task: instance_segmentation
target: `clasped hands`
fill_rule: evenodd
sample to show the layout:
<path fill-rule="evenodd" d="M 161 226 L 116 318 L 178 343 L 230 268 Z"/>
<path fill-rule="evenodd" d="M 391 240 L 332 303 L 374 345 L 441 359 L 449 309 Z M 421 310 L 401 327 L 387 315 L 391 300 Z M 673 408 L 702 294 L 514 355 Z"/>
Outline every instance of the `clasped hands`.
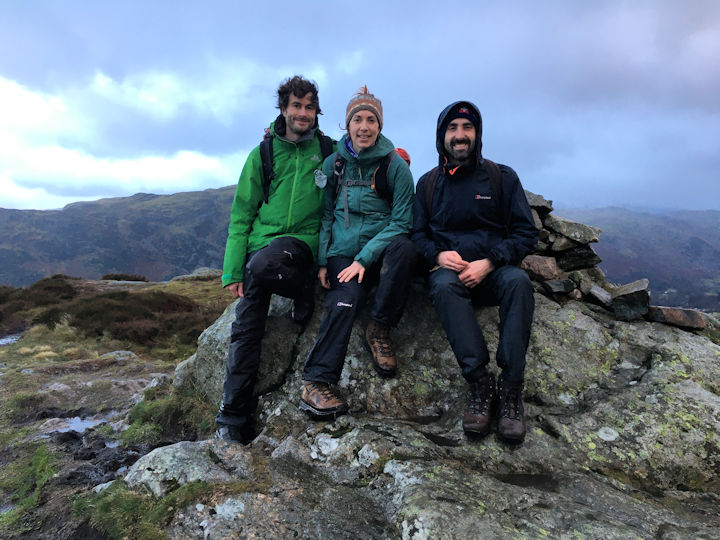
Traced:
<path fill-rule="evenodd" d="M 482 282 L 486 276 L 494 270 L 494 264 L 487 258 L 470 262 L 463 260 L 459 253 L 455 251 L 443 251 L 438 254 L 436 260 L 437 264 L 441 267 L 457 272 L 460 280 L 466 287 L 473 288 Z"/>

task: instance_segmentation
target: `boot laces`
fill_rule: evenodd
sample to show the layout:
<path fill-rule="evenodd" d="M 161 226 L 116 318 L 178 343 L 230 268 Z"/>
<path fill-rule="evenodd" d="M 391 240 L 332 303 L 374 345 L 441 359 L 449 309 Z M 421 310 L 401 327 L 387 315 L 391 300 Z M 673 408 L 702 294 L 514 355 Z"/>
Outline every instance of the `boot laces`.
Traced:
<path fill-rule="evenodd" d="M 483 385 L 472 385 L 470 393 L 469 408 L 471 413 L 477 415 L 484 414 L 487 410 L 489 406 L 490 396 L 489 388 Z"/>
<path fill-rule="evenodd" d="M 372 332 L 370 336 L 370 340 L 377 346 L 382 356 L 392 356 L 392 349 L 389 340 L 389 329 L 381 326 L 377 325 L 374 332 Z"/>
<path fill-rule="evenodd" d="M 516 419 L 520 418 L 522 409 L 521 392 L 521 388 L 507 388 L 506 391 L 503 402 L 503 416 L 512 419 Z"/>
<path fill-rule="evenodd" d="M 381 339 L 376 339 L 375 341 L 379 349 L 380 354 L 383 356 L 392 356 L 392 350 L 390 345 L 388 341 Z"/>
<path fill-rule="evenodd" d="M 339 399 L 329 384 L 324 383 L 312 382 L 312 388 L 320 393 L 323 398 L 328 401 L 335 400 Z"/>

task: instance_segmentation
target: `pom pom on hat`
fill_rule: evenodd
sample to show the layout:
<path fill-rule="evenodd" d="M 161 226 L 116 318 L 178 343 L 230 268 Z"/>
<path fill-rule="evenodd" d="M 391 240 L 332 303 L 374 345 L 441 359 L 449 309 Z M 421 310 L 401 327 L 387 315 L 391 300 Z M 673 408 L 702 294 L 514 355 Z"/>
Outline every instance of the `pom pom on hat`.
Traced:
<path fill-rule="evenodd" d="M 362 110 L 366 110 L 372 112 L 377 118 L 381 130 L 382 129 L 383 121 L 382 102 L 367 90 L 367 86 L 363 86 L 358 93 L 353 96 L 348 104 L 346 111 L 346 127 L 348 126 L 354 114 Z"/>

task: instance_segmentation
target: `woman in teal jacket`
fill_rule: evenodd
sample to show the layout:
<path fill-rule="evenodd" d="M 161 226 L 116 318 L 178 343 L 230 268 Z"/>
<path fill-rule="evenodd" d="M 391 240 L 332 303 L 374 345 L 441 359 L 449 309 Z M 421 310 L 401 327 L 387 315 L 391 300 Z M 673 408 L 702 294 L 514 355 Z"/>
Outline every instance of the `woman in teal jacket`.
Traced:
<path fill-rule="evenodd" d="M 322 286 L 327 289 L 327 310 L 316 341 L 305 363 L 300 408 L 317 417 L 335 416 L 347 412 L 347 404 L 331 387 L 339 381 L 354 321 L 365 300 L 367 290 L 371 284 L 378 283 L 364 338 L 372 354 L 374 368 L 381 376 L 388 377 L 396 373 L 397 365 L 389 339 L 389 329 L 399 322 L 409 292 L 410 276 L 415 259 L 415 249 L 408 236 L 412 226 L 412 209 L 414 198 L 414 186 L 409 167 L 395 152 L 394 146 L 382 133 L 382 103 L 364 88 L 349 103 L 346 112 L 346 134 L 338 144 L 338 151 L 325 159 L 318 183 L 325 183 L 324 208 L 319 241 L 318 263 L 320 267 L 318 276 Z"/>

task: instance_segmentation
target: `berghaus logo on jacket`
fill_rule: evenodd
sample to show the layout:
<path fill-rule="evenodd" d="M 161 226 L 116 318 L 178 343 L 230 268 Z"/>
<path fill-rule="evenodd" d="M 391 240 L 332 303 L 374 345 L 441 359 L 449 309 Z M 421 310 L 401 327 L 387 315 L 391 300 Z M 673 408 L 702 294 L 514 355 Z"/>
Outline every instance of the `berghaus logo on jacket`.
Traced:
<path fill-rule="evenodd" d="M 476 200 L 491 200 L 492 198 L 492 197 L 488 195 L 484 195 L 476 194 L 474 198 Z"/>

